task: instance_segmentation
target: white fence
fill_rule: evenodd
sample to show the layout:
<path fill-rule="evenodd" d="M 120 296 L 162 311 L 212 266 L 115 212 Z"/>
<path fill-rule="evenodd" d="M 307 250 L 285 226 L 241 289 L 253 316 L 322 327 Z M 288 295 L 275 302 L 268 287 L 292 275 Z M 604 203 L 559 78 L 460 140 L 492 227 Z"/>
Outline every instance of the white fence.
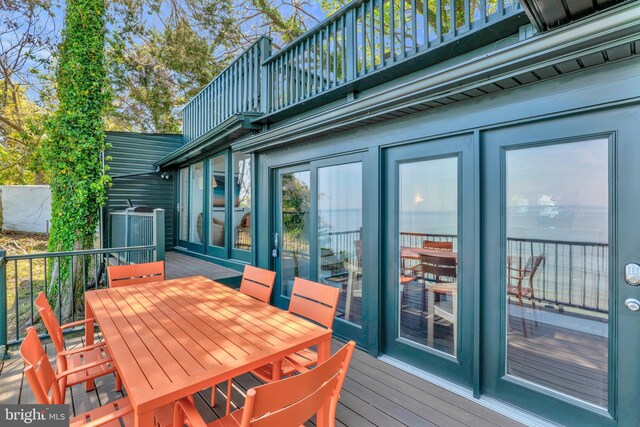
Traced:
<path fill-rule="evenodd" d="M 2 231 L 9 231 L 38 232 L 44 233 L 48 232 L 51 215 L 51 194 L 49 186 L 45 185 L 6 185 L 0 187 L 2 203 Z"/>

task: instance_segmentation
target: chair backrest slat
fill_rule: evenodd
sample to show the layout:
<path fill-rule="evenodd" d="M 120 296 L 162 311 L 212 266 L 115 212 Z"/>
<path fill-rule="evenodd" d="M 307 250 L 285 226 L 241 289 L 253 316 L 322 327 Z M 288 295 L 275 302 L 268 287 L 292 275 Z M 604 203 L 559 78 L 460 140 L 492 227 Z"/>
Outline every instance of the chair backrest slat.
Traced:
<path fill-rule="evenodd" d="M 244 271 L 240 288 L 240 292 L 253 297 L 265 303 L 269 303 L 275 281 L 276 272 L 248 265 L 246 265 Z"/>
<path fill-rule="evenodd" d="M 421 254 L 420 258 L 421 260 L 421 266 L 423 274 L 434 276 L 439 282 L 444 277 L 450 278 L 450 281 L 455 281 L 457 274 L 457 259 L 454 257 L 440 256 Z"/>
<path fill-rule="evenodd" d="M 64 350 L 64 342 L 63 333 L 58 320 L 50 305 L 46 296 L 43 292 L 39 292 L 34 302 L 38 312 L 41 317 L 49 335 L 57 351 L 60 352 Z"/>
<path fill-rule="evenodd" d="M 332 328 L 335 315 L 337 308 L 340 289 L 296 277 L 294 283 L 289 308 L 289 312 L 306 318 L 322 325 L 328 328 Z"/>
<path fill-rule="evenodd" d="M 108 277 L 109 287 L 116 287 L 140 284 L 161 281 L 165 280 L 165 268 L 164 261 L 158 261 L 156 262 L 128 265 L 108 266 Z"/>
<path fill-rule="evenodd" d="M 423 241 L 423 247 L 424 249 L 428 249 L 436 251 L 446 251 L 450 252 L 453 251 L 453 242 L 446 242 L 432 241 L 427 240 Z"/>
<path fill-rule="evenodd" d="M 60 390 L 60 385 L 56 379 L 54 371 L 43 347 L 37 332 L 34 327 L 29 327 L 26 336 L 20 347 L 20 353 L 25 365 L 24 374 L 33 392 L 37 402 L 40 404 L 60 404 L 64 403 L 63 399 L 64 393 Z"/>
<path fill-rule="evenodd" d="M 285 425 L 299 425 L 304 423 L 324 405 L 329 402 L 333 413 L 337 404 L 340 390 L 343 384 L 354 349 L 355 343 L 351 341 L 333 355 L 330 359 L 311 370 L 302 374 L 254 388 L 248 392 L 241 426 L 264 427 L 273 427 Z"/>

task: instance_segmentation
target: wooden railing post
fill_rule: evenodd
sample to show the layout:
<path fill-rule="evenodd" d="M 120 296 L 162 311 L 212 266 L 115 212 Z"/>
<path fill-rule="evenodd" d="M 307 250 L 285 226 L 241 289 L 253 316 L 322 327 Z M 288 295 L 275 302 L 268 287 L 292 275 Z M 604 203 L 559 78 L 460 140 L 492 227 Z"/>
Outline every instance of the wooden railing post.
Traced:
<path fill-rule="evenodd" d="M 357 74 L 357 50 L 356 27 L 356 8 L 353 8 L 347 12 L 345 17 L 346 19 L 346 31 L 344 43 L 345 43 L 345 51 L 346 81 L 348 82 L 354 80 Z"/>
<path fill-rule="evenodd" d="M 153 210 L 153 244 L 156 248 L 155 253 L 155 261 L 164 260 L 165 256 L 165 213 L 164 209 L 157 208 Z"/>
<path fill-rule="evenodd" d="M 0 346 L 5 346 L 7 343 L 7 293 L 6 268 L 6 250 L 0 248 Z M 16 297 L 16 305 L 17 303 L 17 295 Z"/>
<path fill-rule="evenodd" d="M 259 78 L 260 84 L 260 94 L 259 92 L 261 111 L 267 115 L 271 110 L 272 76 L 270 72 L 271 67 L 270 64 L 262 65 L 271 55 L 272 50 L 271 41 L 268 37 L 263 37 L 260 41 L 259 45 L 260 51 L 260 74 Z"/>

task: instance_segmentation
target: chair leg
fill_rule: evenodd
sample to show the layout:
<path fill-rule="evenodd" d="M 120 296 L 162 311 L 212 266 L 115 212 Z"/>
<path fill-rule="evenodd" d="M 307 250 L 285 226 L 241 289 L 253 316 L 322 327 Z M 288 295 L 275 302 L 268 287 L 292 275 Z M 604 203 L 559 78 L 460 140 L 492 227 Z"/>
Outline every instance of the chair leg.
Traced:
<path fill-rule="evenodd" d="M 215 407 L 216 398 L 216 394 L 217 386 L 214 384 L 212 387 L 211 401 L 210 402 L 212 407 Z"/>
<path fill-rule="evenodd" d="M 115 387 L 116 391 L 121 392 L 122 390 L 122 380 L 118 372 L 115 373 L 116 379 L 116 383 Z"/>
<path fill-rule="evenodd" d="M 226 415 L 229 415 L 230 413 L 231 398 L 232 392 L 232 379 L 229 379 L 227 385 L 227 391 L 226 410 Z"/>

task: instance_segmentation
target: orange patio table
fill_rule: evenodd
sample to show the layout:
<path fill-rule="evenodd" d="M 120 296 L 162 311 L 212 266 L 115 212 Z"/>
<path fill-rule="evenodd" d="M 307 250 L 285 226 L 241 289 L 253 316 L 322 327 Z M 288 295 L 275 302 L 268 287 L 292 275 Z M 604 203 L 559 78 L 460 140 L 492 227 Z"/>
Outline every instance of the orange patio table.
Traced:
<path fill-rule="evenodd" d="M 86 294 L 86 316 L 95 318 L 124 384 L 134 410 L 136 426 L 149 427 L 153 425 L 154 409 L 277 360 L 313 345 L 318 345 L 319 364 L 330 358 L 331 331 L 203 277 L 190 277 L 180 279 L 92 291 Z M 93 343 L 93 324 L 86 328 L 86 346 Z M 326 425 L 327 412 L 323 411 L 319 416 L 318 425 Z"/>

